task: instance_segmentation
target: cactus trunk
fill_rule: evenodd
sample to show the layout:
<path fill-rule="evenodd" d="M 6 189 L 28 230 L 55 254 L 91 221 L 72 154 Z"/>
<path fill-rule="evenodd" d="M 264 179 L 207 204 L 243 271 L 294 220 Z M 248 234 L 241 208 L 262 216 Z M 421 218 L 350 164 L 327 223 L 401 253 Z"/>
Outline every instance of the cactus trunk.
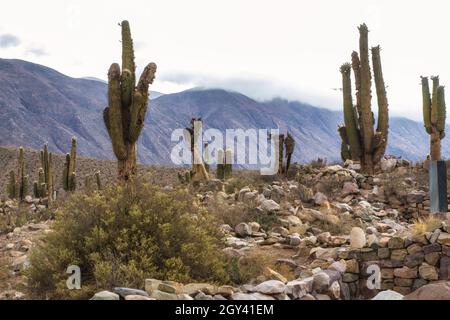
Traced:
<path fill-rule="evenodd" d="M 117 63 L 113 63 L 110 68 L 108 74 L 108 105 L 103 114 L 104 122 L 111 140 L 114 153 L 118 161 L 118 180 L 126 182 L 131 181 L 136 174 L 137 158 L 136 154 L 137 150 L 136 143 L 144 125 L 147 108 L 149 92 L 149 86 L 154 80 L 156 70 L 156 66 L 153 62 L 146 66 L 136 86 L 136 81 L 133 42 L 128 21 L 121 22 L 122 40 L 122 73 Z"/>

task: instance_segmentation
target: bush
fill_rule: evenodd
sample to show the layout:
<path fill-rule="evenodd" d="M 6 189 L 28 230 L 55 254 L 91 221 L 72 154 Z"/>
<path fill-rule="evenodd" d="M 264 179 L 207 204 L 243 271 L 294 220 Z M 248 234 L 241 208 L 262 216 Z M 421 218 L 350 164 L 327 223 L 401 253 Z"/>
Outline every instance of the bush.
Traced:
<path fill-rule="evenodd" d="M 192 196 L 186 190 L 163 191 L 160 187 L 139 182 L 132 193 L 123 186 L 112 186 L 105 190 L 87 195 L 83 193 L 76 193 L 56 211 L 56 218 L 52 233 L 45 236 L 40 246 L 34 249 L 30 259 L 31 265 L 27 272 L 31 291 L 40 297 L 45 291 L 48 298 L 88 297 L 95 291 L 110 289 L 115 286 L 142 288 L 145 278 L 153 278 L 183 282 L 200 281 L 227 283 L 226 260 L 219 247 L 220 239 L 215 220 L 204 210 L 197 206 Z M 65 272 L 69 265 L 78 265 L 81 270 L 82 290 L 68 290 L 65 285 L 68 276 Z"/>

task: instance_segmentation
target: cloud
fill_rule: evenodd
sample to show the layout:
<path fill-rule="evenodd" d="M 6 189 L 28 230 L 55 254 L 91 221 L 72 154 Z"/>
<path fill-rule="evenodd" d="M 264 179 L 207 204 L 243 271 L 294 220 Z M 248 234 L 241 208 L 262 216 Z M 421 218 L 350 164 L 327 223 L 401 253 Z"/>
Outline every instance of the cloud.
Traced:
<path fill-rule="evenodd" d="M 31 55 L 30 54 L 38 57 L 47 56 L 48 54 L 48 53 L 43 47 L 39 46 L 31 46 L 26 50 L 26 54 L 29 55 Z"/>
<path fill-rule="evenodd" d="M 11 34 L 1 34 L 0 37 L 0 47 L 3 48 L 13 47 L 18 46 L 21 42 L 19 38 Z"/>
<path fill-rule="evenodd" d="M 159 80 L 174 83 L 180 85 L 187 85 L 191 87 L 214 88 L 218 88 L 238 92 L 248 96 L 259 101 L 265 101 L 277 98 L 282 98 L 290 100 L 295 100 L 321 107 L 325 107 L 335 109 L 340 106 L 339 100 L 329 98 L 321 92 L 315 92 L 311 90 L 302 89 L 298 88 L 293 85 L 276 80 L 270 80 L 260 77 L 219 77 L 202 74 L 194 74 L 182 72 L 160 74 Z"/>

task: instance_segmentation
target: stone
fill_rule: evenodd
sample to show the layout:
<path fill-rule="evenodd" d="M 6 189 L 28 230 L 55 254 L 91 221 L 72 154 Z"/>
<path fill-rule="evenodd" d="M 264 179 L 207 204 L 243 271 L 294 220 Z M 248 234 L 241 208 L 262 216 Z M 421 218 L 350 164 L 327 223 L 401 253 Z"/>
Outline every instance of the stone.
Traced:
<path fill-rule="evenodd" d="M 159 284 L 163 281 L 155 279 L 154 279 L 145 279 L 145 291 L 150 295 L 153 291 L 158 289 Z"/>
<path fill-rule="evenodd" d="M 317 192 L 314 196 L 314 202 L 315 204 L 320 206 L 323 205 L 328 202 L 328 198 L 323 193 L 319 192 Z"/>
<path fill-rule="evenodd" d="M 294 280 L 287 283 L 285 293 L 292 296 L 295 299 L 299 299 L 312 292 L 313 288 L 313 281 L 314 281 L 313 277 L 309 277 L 304 279 L 298 280 Z"/>
<path fill-rule="evenodd" d="M 353 182 L 348 181 L 344 183 L 341 193 L 342 197 L 344 197 L 351 194 L 357 194 L 359 193 L 359 189 L 358 185 L 354 182 Z"/>
<path fill-rule="evenodd" d="M 357 227 L 353 227 L 351 230 L 350 235 L 350 247 L 356 249 L 362 248 L 365 247 L 366 243 L 366 237 L 364 232 L 361 228 Z"/>
<path fill-rule="evenodd" d="M 280 205 L 273 200 L 269 199 L 268 199 L 261 201 L 260 208 L 264 211 L 270 212 L 279 211 L 280 209 Z"/>
<path fill-rule="evenodd" d="M 450 280 L 450 257 L 448 256 L 442 256 L 440 260 L 439 279 L 442 280 Z"/>
<path fill-rule="evenodd" d="M 396 250 L 392 250 L 391 255 L 391 260 L 396 261 L 404 261 L 407 255 L 407 250 L 405 249 L 394 249 Z"/>
<path fill-rule="evenodd" d="M 394 279 L 394 269 L 392 268 L 382 268 L 381 271 L 381 279 Z"/>
<path fill-rule="evenodd" d="M 405 266 L 401 268 L 395 268 L 394 271 L 394 276 L 397 277 L 402 278 L 413 279 L 417 278 L 418 272 L 417 268 L 409 268 Z"/>
<path fill-rule="evenodd" d="M 377 252 L 378 257 L 381 259 L 386 259 L 390 257 L 391 253 L 389 248 L 379 248 Z"/>
<path fill-rule="evenodd" d="M 407 287 L 411 287 L 413 285 L 414 279 L 400 278 L 395 278 L 394 281 L 395 286 Z"/>
<path fill-rule="evenodd" d="M 424 253 L 422 252 L 418 252 L 416 253 L 407 255 L 404 261 L 405 266 L 410 267 L 408 268 L 413 268 L 418 266 L 421 265 L 424 260 Z"/>
<path fill-rule="evenodd" d="M 425 285 L 419 288 L 410 294 L 404 297 L 404 300 L 450 300 L 450 282 L 439 282 L 437 283 L 433 283 Z"/>
<path fill-rule="evenodd" d="M 360 256 L 362 261 L 365 261 L 363 262 L 378 260 L 376 259 L 378 258 L 377 251 L 370 248 L 362 248 L 361 251 Z"/>
<path fill-rule="evenodd" d="M 177 294 L 164 292 L 156 289 L 157 290 L 153 290 L 150 294 L 150 298 L 152 298 L 156 300 L 178 300 L 179 298 Z"/>
<path fill-rule="evenodd" d="M 256 222 L 249 222 L 248 224 L 250 227 L 252 232 L 256 232 L 260 231 L 260 224 Z"/>
<path fill-rule="evenodd" d="M 146 297 L 148 296 L 138 295 L 128 295 L 123 298 L 126 300 L 155 300 L 154 298 Z"/>
<path fill-rule="evenodd" d="M 442 254 L 448 256 L 450 256 L 450 246 L 442 246 Z"/>
<path fill-rule="evenodd" d="M 357 260 L 355 259 L 350 259 L 352 260 L 347 260 L 345 261 L 346 265 L 345 272 L 352 273 L 359 273 L 359 264 Z"/>
<path fill-rule="evenodd" d="M 262 294 L 258 292 L 250 293 L 246 293 L 236 292 L 231 296 L 231 300 L 274 300 L 276 299 L 268 295 Z"/>
<path fill-rule="evenodd" d="M 330 276 L 324 272 L 320 272 L 313 275 L 313 290 L 319 293 L 325 293 L 328 289 L 330 285 Z"/>
<path fill-rule="evenodd" d="M 330 286 L 327 293 L 331 298 L 336 300 L 340 298 L 341 293 L 341 289 L 338 281 L 334 281 Z"/>
<path fill-rule="evenodd" d="M 284 276 L 272 269 L 268 267 L 267 266 L 264 270 L 264 276 L 268 279 L 272 280 L 276 280 L 280 281 L 284 283 L 287 283 L 288 281 Z"/>
<path fill-rule="evenodd" d="M 183 285 L 180 283 L 179 283 L 172 281 L 162 281 L 158 286 L 158 290 L 168 293 L 172 293 L 176 294 L 184 292 L 183 291 Z"/>
<path fill-rule="evenodd" d="M 403 295 L 407 295 L 408 294 L 412 292 L 410 291 L 412 291 L 410 287 L 394 286 L 393 290 Z"/>
<path fill-rule="evenodd" d="M 278 294 L 284 292 L 286 287 L 284 283 L 278 280 L 270 280 L 263 282 L 258 285 L 254 288 L 254 291 L 264 294 L 268 294 L 269 295 L 274 294 Z"/>
<path fill-rule="evenodd" d="M 30 263 L 27 256 L 25 254 L 14 259 L 11 266 L 12 266 L 13 270 L 14 271 L 16 272 L 27 269 L 29 267 Z"/>
<path fill-rule="evenodd" d="M 213 297 L 211 295 L 207 295 L 204 293 L 200 291 L 201 292 L 199 292 L 195 295 L 194 300 L 201 300 L 203 301 L 208 300 L 213 300 Z"/>
<path fill-rule="evenodd" d="M 389 159 L 383 158 L 380 161 L 380 167 L 382 171 L 388 173 L 392 172 L 395 168 L 397 164 L 397 159 L 393 158 L 387 158 Z"/>
<path fill-rule="evenodd" d="M 426 280 L 419 278 L 417 279 L 415 279 L 413 284 L 412 289 L 413 291 L 416 290 L 421 287 L 427 284 L 428 282 Z"/>
<path fill-rule="evenodd" d="M 222 285 L 224 286 L 219 286 L 217 289 L 216 295 L 219 295 L 225 297 L 229 297 L 236 291 L 237 291 L 234 287 L 227 285 Z"/>
<path fill-rule="evenodd" d="M 436 252 L 432 252 L 425 255 L 425 261 L 430 265 L 431 265 L 435 266 L 439 260 L 440 258 L 440 253 Z"/>
<path fill-rule="evenodd" d="M 416 243 L 414 243 L 407 247 L 407 250 L 408 254 L 414 254 L 420 252 L 424 252 L 423 247 L 420 245 Z"/>
<path fill-rule="evenodd" d="M 374 297 L 370 300 L 403 300 L 403 295 L 395 291 L 390 290 L 386 290 L 380 292 Z"/>
<path fill-rule="evenodd" d="M 426 192 L 417 190 L 415 190 L 408 193 L 406 199 L 408 203 L 413 204 L 419 204 L 423 202 L 426 195 L 427 195 Z"/>
<path fill-rule="evenodd" d="M 359 275 L 358 274 L 350 273 L 344 273 L 342 276 L 342 281 L 348 283 L 357 281 L 359 279 Z"/>
<path fill-rule="evenodd" d="M 388 242 L 388 248 L 391 249 L 403 249 L 404 247 L 404 239 L 400 237 L 394 236 Z"/>
<path fill-rule="evenodd" d="M 438 243 L 444 245 L 449 246 L 450 244 L 450 234 L 445 232 L 441 232 L 437 240 Z"/>
<path fill-rule="evenodd" d="M 441 245 L 437 243 L 432 243 L 434 244 L 428 244 L 430 245 L 423 246 L 423 250 L 425 254 L 427 254 L 433 252 L 440 252 L 441 250 Z"/>
<path fill-rule="evenodd" d="M 118 294 L 108 291 L 102 291 L 95 294 L 94 295 L 90 300 L 120 300 L 120 298 Z"/>
<path fill-rule="evenodd" d="M 195 295 L 200 291 L 210 295 L 214 295 L 215 294 L 217 290 L 215 286 L 207 283 L 191 283 L 183 286 L 183 293 L 187 294 L 192 296 Z"/>
<path fill-rule="evenodd" d="M 250 226 L 246 223 L 242 222 L 238 224 L 237 224 L 235 228 L 235 231 L 238 236 L 242 237 L 246 237 L 251 235 L 252 234 L 252 230 Z"/>
<path fill-rule="evenodd" d="M 423 263 L 419 268 L 419 273 L 421 277 L 425 280 L 429 280 L 430 281 L 434 280 L 438 280 L 439 276 L 438 275 L 437 269 L 433 266 Z"/>
<path fill-rule="evenodd" d="M 292 246 L 296 246 L 300 245 L 301 241 L 301 240 L 300 236 L 296 235 L 297 236 L 291 235 L 287 237 L 289 245 Z"/>
<path fill-rule="evenodd" d="M 125 298 L 125 297 L 130 295 L 139 296 L 143 296 L 147 297 L 150 295 L 145 291 L 137 289 L 126 288 L 122 287 L 115 287 L 114 289 L 113 287 L 113 292 L 119 295 L 120 297 Z"/>

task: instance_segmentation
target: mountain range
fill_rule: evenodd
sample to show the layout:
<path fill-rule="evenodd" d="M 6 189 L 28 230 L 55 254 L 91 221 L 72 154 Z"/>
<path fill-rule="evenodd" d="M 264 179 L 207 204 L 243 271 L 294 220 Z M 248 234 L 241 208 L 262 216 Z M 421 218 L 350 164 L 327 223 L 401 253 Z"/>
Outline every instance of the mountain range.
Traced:
<path fill-rule="evenodd" d="M 114 159 L 110 141 L 103 123 L 102 112 L 107 102 L 107 84 L 103 81 L 93 78 L 72 78 L 47 67 L 21 60 L 7 59 L 0 59 L 0 146 L 21 146 L 39 149 L 48 141 L 51 152 L 65 153 L 69 151 L 71 136 L 77 136 L 79 155 L 103 159 Z M 337 133 L 337 125 L 342 122 L 342 112 L 315 107 L 306 103 L 278 98 L 263 102 L 257 101 L 237 92 L 232 92 L 221 89 L 202 89 L 198 88 L 168 95 L 152 91 L 144 129 L 139 140 L 138 155 L 140 163 L 171 164 L 170 153 L 176 143 L 171 141 L 171 135 L 174 129 L 187 127 L 192 117 L 202 117 L 205 129 L 216 128 L 225 133 L 225 129 L 262 129 L 279 128 L 283 131 L 290 130 L 296 141 L 296 149 L 292 160 L 303 163 L 322 156 L 330 161 L 340 160 L 340 139 Z M 403 117 L 391 117 L 389 139 L 387 153 L 413 160 L 423 159 L 429 150 L 429 138 L 421 123 Z M 450 142 L 444 138 L 442 146 L 443 156 L 450 155 Z"/>

